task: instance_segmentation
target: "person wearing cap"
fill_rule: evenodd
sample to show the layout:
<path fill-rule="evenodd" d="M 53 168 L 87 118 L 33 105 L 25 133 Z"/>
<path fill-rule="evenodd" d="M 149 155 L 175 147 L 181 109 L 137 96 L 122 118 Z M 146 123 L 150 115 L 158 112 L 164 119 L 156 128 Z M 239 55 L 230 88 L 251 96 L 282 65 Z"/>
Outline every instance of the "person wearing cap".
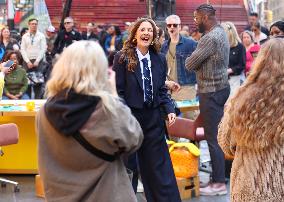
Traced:
<path fill-rule="evenodd" d="M 131 26 L 131 23 L 129 22 L 125 22 L 125 28 L 124 26 L 125 30 L 122 34 L 122 39 L 123 43 L 127 40 L 129 33 L 130 30 L 129 30 Z"/>
<path fill-rule="evenodd" d="M 56 32 L 55 28 L 51 25 L 46 29 L 46 35 L 45 33 L 47 45 L 47 52 L 50 53 L 52 52 L 54 45 L 54 44 L 56 37 Z"/>
<path fill-rule="evenodd" d="M 46 70 L 46 78 L 50 78 L 49 77 L 51 71 L 53 56 L 52 52 L 54 48 L 54 43 L 57 36 L 56 30 L 51 24 L 46 30 L 45 35 L 47 44 L 47 48 L 45 56 L 46 56 L 47 67 Z"/>
<path fill-rule="evenodd" d="M 203 33 L 203 37 L 199 41 L 196 50 L 185 60 L 185 65 L 188 70 L 195 70 L 197 78 L 200 113 L 203 120 L 203 125 L 205 132 L 205 136 L 209 149 L 212 165 L 212 182 L 200 189 L 200 195 L 222 195 L 227 194 L 227 191 L 225 183 L 225 161 L 223 152 L 217 141 L 218 127 L 224 111 L 224 106 L 230 94 L 230 86 L 228 80 L 227 68 L 229 64 L 230 45 L 224 29 L 218 23 L 215 14 L 215 10 L 210 4 L 202 4 L 194 11 L 194 21 L 200 32 Z"/>

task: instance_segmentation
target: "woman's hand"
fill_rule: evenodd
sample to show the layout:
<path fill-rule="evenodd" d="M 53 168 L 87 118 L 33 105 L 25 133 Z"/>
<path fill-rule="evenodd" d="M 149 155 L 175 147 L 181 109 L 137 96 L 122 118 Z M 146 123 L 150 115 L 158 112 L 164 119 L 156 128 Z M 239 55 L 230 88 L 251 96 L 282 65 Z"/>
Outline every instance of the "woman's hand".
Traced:
<path fill-rule="evenodd" d="M 171 90 L 173 92 L 178 92 L 179 91 L 181 87 L 177 82 L 171 81 L 166 81 L 165 84 L 169 90 Z"/>
<path fill-rule="evenodd" d="M 30 62 L 27 63 L 28 69 L 31 69 L 35 66 Z"/>
<path fill-rule="evenodd" d="M 114 71 L 112 69 L 108 69 L 108 80 L 110 87 L 110 88 L 112 95 L 117 96 L 118 96 L 116 86 L 115 74 L 116 75 Z"/>
<path fill-rule="evenodd" d="M 173 125 L 175 122 L 176 118 L 176 114 L 175 113 L 171 113 L 169 114 L 168 115 L 168 120 L 169 126 Z"/>
<path fill-rule="evenodd" d="M 4 73 L 4 74 L 8 74 L 9 72 L 9 68 L 6 68 L 5 65 L 7 62 L 4 62 L 0 64 L 0 71 Z"/>
<path fill-rule="evenodd" d="M 23 95 L 23 93 L 21 92 L 15 95 L 15 98 L 16 96 L 19 100 Z"/>
<path fill-rule="evenodd" d="M 228 75 L 229 75 L 233 73 L 234 73 L 232 69 L 233 68 L 228 68 L 227 71 Z"/>
<path fill-rule="evenodd" d="M 10 99 L 14 100 L 18 100 L 19 98 L 16 96 L 9 93 L 7 93 L 6 96 Z"/>

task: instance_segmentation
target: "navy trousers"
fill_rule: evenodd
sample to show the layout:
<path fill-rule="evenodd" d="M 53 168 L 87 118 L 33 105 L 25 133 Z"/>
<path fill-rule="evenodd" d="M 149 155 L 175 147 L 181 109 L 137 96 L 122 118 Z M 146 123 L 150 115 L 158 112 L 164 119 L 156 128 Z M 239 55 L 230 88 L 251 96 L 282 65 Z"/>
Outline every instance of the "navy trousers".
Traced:
<path fill-rule="evenodd" d="M 224 110 L 224 106 L 230 94 L 230 87 L 225 88 L 216 92 L 208 93 L 200 93 L 199 96 L 200 110 L 200 114 L 203 119 L 203 124 L 205 132 L 205 136 L 209 148 L 210 156 L 212 164 L 212 182 L 216 182 L 223 183 L 225 182 L 225 163 L 224 154 L 218 143 L 217 139 L 218 131 L 218 126 L 223 116 Z"/>
<path fill-rule="evenodd" d="M 181 201 L 176 181 L 165 138 L 165 133 L 163 120 L 162 120 L 159 108 L 150 108 L 146 107 L 142 109 L 131 109 L 133 114 L 136 118 L 140 124 L 144 134 L 144 139 L 142 144 L 140 148 L 137 152 L 137 155 L 133 154 L 129 159 L 127 167 L 134 170 L 133 187 L 136 192 L 137 186 L 137 157 L 138 159 L 139 171 L 140 171 L 147 202 L 179 202 Z"/>

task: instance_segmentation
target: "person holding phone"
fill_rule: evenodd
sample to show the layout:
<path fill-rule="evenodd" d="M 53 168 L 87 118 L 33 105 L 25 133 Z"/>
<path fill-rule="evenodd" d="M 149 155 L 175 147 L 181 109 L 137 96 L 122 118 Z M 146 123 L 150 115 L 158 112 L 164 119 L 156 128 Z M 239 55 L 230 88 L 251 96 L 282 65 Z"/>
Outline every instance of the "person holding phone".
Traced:
<path fill-rule="evenodd" d="M 89 41 L 80 41 L 72 44 L 66 48 L 52 70 L 51 76 L 46 86 L 47 90 L 47 101 L 38 113 L 36 118 L 38 139 L 39 174 L 42 178 L 45 191 L 45 198 L 46 202 L 55 201 L 62 201 L 73 202 L 77 201 L 102 202 L 132 202 L 137 201 L 124 165 L 122 157 L 137 150 L 141 145 L 143 137 L 142 129 L 128 107 L 122 103 L 117 94 L 115 80 L 115 73 L 107 68 L 108 62 L 103 50 L 97 42 Z M 89 143 L 92 148 L 96 148 L 96 155 L 88 150 L 73 137 L 79 134 Z M 112 156 L 113 160 L 108 160 L 97 155 L 98 151 L 108 157 Z"/>
<path fill-rule="evenodd" d="M 4 61 L 7 61 L 5 65 L 4 64 L 4 68 L 6 68 L 6 72 L 4 90 L 4 94 L 2 98 L 3 100 L 6 99 L 11 99 L 15 100 L 22 99 L 29 99 L 29 97 L 26 93 L 28 86 L 28 80 L 26 75 L 26 71 L 19 65 L 20 56 L 18 51 L 9 51 L 4 58 Z"/>

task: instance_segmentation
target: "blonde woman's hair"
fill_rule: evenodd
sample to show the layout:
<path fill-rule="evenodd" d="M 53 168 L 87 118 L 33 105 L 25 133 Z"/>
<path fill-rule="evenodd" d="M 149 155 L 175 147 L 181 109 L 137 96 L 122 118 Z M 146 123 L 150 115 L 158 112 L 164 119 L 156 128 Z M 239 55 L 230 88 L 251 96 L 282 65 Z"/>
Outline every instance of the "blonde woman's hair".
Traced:
<path fill-rule="evenodd" d="M 275 143 L 284 142 L 284 59 L 284 40 L 279 38 L 271 39 L 263 44 L 252 68 L 251 72 L 245 82 L 233 97 L 228 103 L 229 108 L 225 110 L 230 114 L 231 121 L 228 125 L 230 127 L 234 126 L 236 130 L 234 134 L 236 135 L 235 139 L 238 139 L 240 144 L 248 147 L 257 148 L 263 148 Z"/>
<path fill-rule="evenodd" d="M 230 46 L 231 47 L 235 47 L 239 44 L 237 43 L 241 43 L 241 40 L 238 34 L 237 30 L 235 26 L 232 22 L 224 22 L 222 23 L 221 24 L 221 25 L 224 29 L 226 33 L 229 40 Z"/>
<path fill-rule="evenodd" d="M 47 83 L 46 87 L 47 97 L 52 97 L 56 95 L 64 90 L 68 91 L 72 89 L 77 93 L 80 94 L 97 96 L 101 97 L 104 108 L 113 113 L 114 98 L 111 94 L 111 90 L 108 81 L 108 64 L 107 59 L 103 50 L 100 45 L 96 42 L 90 41 L 78 41 L 69 46 L 65 49 L 53 68 L 50 79 Z"/>

